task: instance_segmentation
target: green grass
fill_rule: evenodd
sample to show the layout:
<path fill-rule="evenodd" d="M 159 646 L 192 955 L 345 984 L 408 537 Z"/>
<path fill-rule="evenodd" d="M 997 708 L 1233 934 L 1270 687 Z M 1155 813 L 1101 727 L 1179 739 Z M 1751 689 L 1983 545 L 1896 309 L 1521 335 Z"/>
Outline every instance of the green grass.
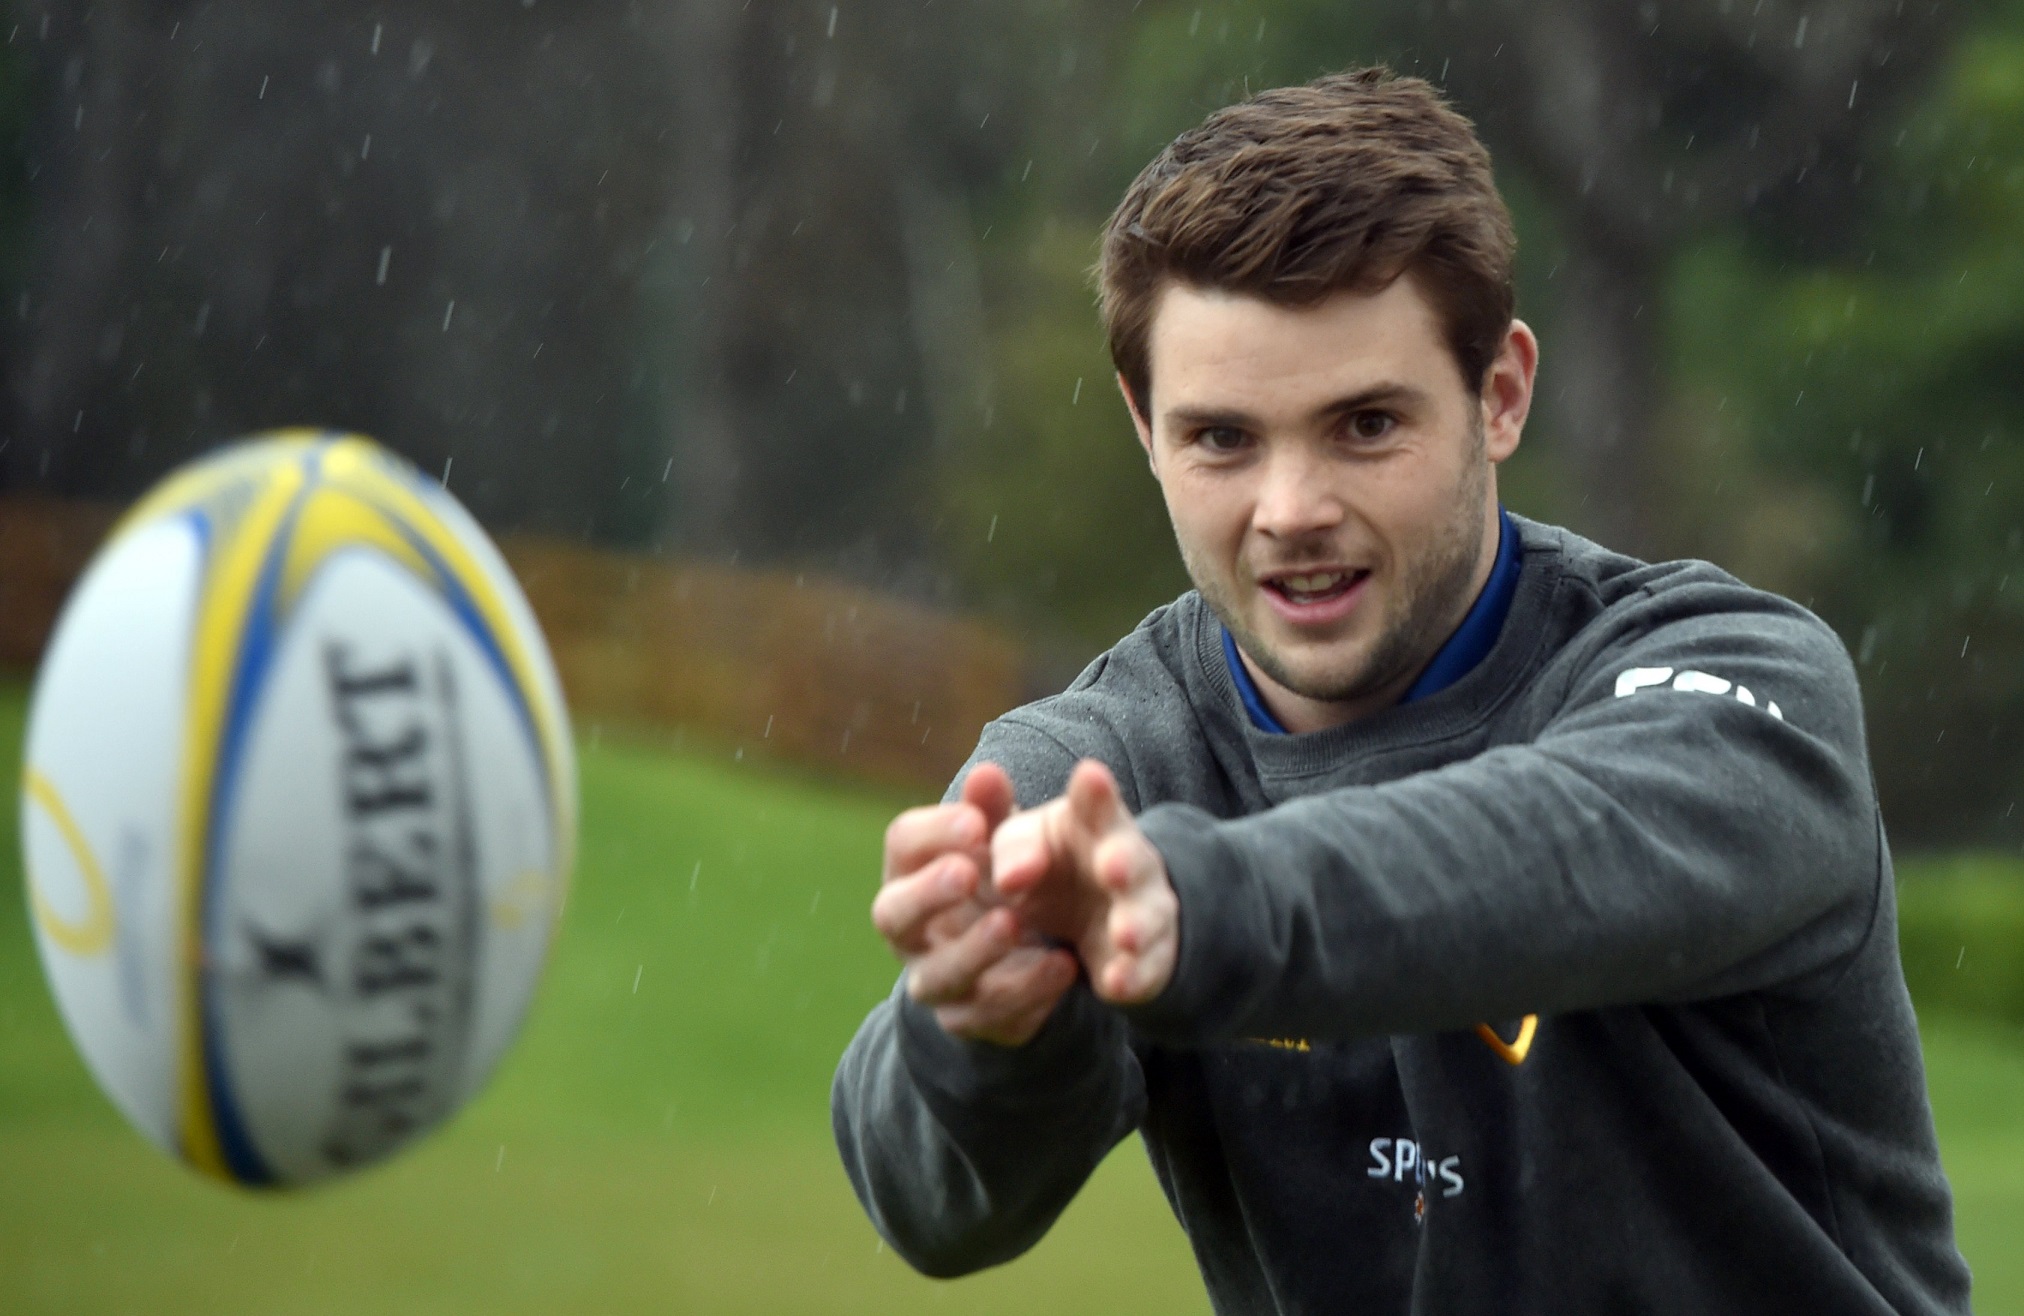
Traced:
<path fill-rule="evenodd" d="M 1996 1018 L 2024 1027 L 2024 862 L 1985 853 L 1909 859 L 1899 865 L 1901 944 L 1908 983 L 1922 1008 Z"/>
<path fill-rule="evenodd" d="M 1955 1191 L 1959 1243 L 1975 1274 L 1975 1310 L 1985 1316 L 2024 1311 L 2024 1167 L 2024 1031 L 2014 1025 L 1938 1013 L 1922 1020 L 1929 1080 L 1945 1166 Z"/>
<path fill-rule="evenodd" d="M 131 1133 L 92 1086 L 63 1033 L 39 975 L 19 894 L 14 809 L 0 809 L 0 1310 L 9 1313 L 602 1313 L 1207 1312 L 1193 1264 L 1135 1141 L 1119 1149 L 1041 1246 L 1012 1266 L 951 1284 L 922 1280 L 882 1248 L 852 1198 L 828 1137 L 827 1086 L 833 1063 L 867 1008 L 889 987 L 894 969 L 865 919 L 884 823 L 902 801 L 730 761 L 595 740 L 583 746 L 584 837 L 580 873 L 554 960 L 525 1033 L 486 1092 L 445 1131 L 386 1166 L 314 1192 L 264 1197 L 218 1188 L 182 1170 Z M 1935 1103 L 1983 1313 L 2024 1310 L 2024 1035 L 2013 1023 L 1937 1015 L 1926 1028 Z M 0 689 L 0 761 L 15 761 L 21 712 L 19 691 Z M 1956 937 L 1907 882 L 1907 926 Z"/>
<path fill-rule="evenodd" d="M 949 1285 L 919 1278 L 881 1246 L 853 1198 L 829 1138 L 828 1076 L 854 1029 L 896 972 L 866 919 L 885 822 L 903 801 L 740 764 L 595 741 L 582 745 L 584 821 L 580 869 L 556 952 L 524 1034 L 487 1091 L 446 1130 L 386 1166 L 313 1192 L 267 1197 L 220 1188 L 181 1169 L 133 1134 L 98 1093 L 63 1033 L 37 966 L 19 887 L 15 810 L 0 808 L 0 1313 L 549 1313 L 1026 1312 L 1037 1298 L 1057 1310 L 1207 1312 L 1190 1256 L 1135 1141 L 1113 1156 L 1047 1241 L 1011 1267 Z M 0 762 L 18 759 L 21 695 L 0 689 Z"/>

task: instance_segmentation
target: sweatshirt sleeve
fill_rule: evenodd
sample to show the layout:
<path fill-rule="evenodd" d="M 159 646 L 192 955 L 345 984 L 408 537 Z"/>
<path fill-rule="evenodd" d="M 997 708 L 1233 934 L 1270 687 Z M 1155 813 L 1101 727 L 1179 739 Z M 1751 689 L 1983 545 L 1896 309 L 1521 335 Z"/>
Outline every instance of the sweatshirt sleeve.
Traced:
<path fill-rule="evenodd" d="M 1107 1153 L 1136 1127 L 1145 1107 L 1142 1077 L 1125 1041 L 1122 1018 L 1078 984 L 1033 1039 L 1020 1048 L 1004 1048 L 953 1037 L 899 988 L 867 1018 L 843 1059 L 832 1092 L 832 1122 L 846 1172 L 874 1226 L 899 1255 L 924 1274 L 949 1278 L 1014 1259 L 1040 1239 Z"/>
<path fill-rule="evenodd" d="M 1702 998 L 1797 982 L 1846 958 L 1867 934 L 1881 873 L 1881 840 L 1864 747 L 1858 687 L 1844 648 L 1830 630 L 1793 604 L 1738 589 L 1735 610 L 1651 617 L 1585 663 L 1534 738 L 1391 783 L 1333 789 L 1225 823 L 1191 807 L 1160 805 L 1140 821 L 1165 860 L 1182 909 L 1176 974 L 1159 998 L 1127 1014 L 1150 1040 L 1193 1045 L 1245 1035 L 1341 1036 L 1436 1031 L 1529 1014 Z"/>
<path fill-rule="evenodd" d="M 1040 1239 L 1108 1152 L 1138 1125 L 1145 1108 L 1144 1082 L 1121 1016 L 1077 983 L 1030 1042 L 1009 1049 L 944 1033 L 932 1012 L 907 998 L 903 979 L 862 1025 L 843 1057 L 832 1086 L 832 1124 L 845 1170 L 872 1223 L 894 1251 L 925 1275 L 953 1277 L 1013 1259 Z M 1037 729 L 1000 721 L 988 729 L 969 766 L 990 759 L 1009 770 L 1021 805 L 1029 807 L 1059 794 L 1078 755 Z"/>

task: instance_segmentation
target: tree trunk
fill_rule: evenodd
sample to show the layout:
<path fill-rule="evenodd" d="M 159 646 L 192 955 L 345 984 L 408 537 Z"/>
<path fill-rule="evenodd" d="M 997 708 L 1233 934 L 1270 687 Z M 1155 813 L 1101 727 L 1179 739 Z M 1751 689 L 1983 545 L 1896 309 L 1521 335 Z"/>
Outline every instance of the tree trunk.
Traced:
<path fill-rule="evenodd" d="M 57 14 L 28 28 L 37 36 L 37 76 L 47 88 L 31 128 L 31 167 L 42 198 L 32 241 L 37 249 L 11 328 L 14 349 L 8 371 L 14 413 L 5 469 L 8 486 L 63 488 L 85 454 L 72 450 L 72 436 L 83 428 L 95 358 L 111 362 L 121 351 L 126 319 L 114 305 L 134 226 L 136 171 L 142 167 L 134 130 L 138 25 L 125 3 L 100 3 L 85 21 Z"/>
<path fill-rule="evenodd" d="M 1543 343 L 1539 385 L 1543 428 L 1572 488 L 1565 505 L 1571 527 L 1618 551 L 1644 556 L 1658 549 L 1659 508 L 1652 505 L 1664 497 L 1650 442 L 1663 384 L 1658 364 L 1660 309 L 1655 260 L 1650 254 L 1593 236 L 1574 241 L 1552 280 L 1559 286 L 1550 337 Z"/>
<path fill-rule="evenodd" d="M 1568 521 L 1614 548 L 1643 555 L 1666 551 L 1664 517 L 1670 497 L 1652 429 L 1662 407 L 1660 308 L 1666 262 L 1686 236 L 1742 215 L 1768 195 L 1790 201 L 1804 186 L 1817 209 L 1830 212 L 1858 172 L 1819 167 L 1823 159 L 1854 153 L 1875 117 L 1936 58 L 1961 8 L 1954 0 L 1930 0 L 1908 12 L 1901 0 L 1853 0 L 1833 8 L 1786 0 L 1715 6 L 1700 0 L 1452 0 L 1401 12 L 1401 36 L 1433 43 L 1424 55 L 1480 123 L 1501 158 L 1522 160 L 1560 220 L 1570 247 L 1548 287 L 1554 303 L 1541 363 L 1541 433 L 1569 484 Z"/>
<path fill-rule="evenodd" d="M 739 211 L 737 155 L 745 117 L 738 77 L 745 10 L 734 0 L 687 0 L 667 8 L 660 32 L 677 92 L 677 183 L 669 234 L 663 237 L 688 251 L 676 313 L 684 321 L 687 361 L 675 372 L 681 396 L 671 400 L 675 420 L 673 474 L 661 539 L 693 552 L 718 556 L 735 547 L 739 438 L 727 348 L 738 327 L 735 264 Z"/>
<path fill-rule="evenodd" d="M 994 402 L 979 267 L 967 210 L 959 193 L 935 185 L 903 167 L 895 189 L 906 268 L 908 318 L 927 393 L 936 450 L 946 453 L 969 440 L 989 423 Z"/>

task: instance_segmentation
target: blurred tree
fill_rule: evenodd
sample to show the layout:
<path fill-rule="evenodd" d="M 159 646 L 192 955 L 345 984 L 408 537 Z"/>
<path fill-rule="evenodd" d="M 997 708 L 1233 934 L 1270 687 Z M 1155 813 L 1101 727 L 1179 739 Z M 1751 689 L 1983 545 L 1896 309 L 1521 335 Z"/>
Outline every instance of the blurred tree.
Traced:
<path fill-rule="evenodd" d="M 1825 7 L 1794 0 L 1532 0 L 1473 0 L 1400 8 L 1400 35 L 1420 45 L 1425 70 L 1439 58 L 1441 79 L 1476 113 L 1490 142 L 1524 170 L 1554 213 L 1561 255 L 1544 392 L 1550 436 L 1579 493 L 1574 519 L 1605 541 L 1632 551 L 1660 552 L 1678 541 L 1665 533 L 1668 472 L 1652 461 L 1653 429 L 1665 395 L 1661 305 L 1668 269 L 1682 241 L 1766 206 L 1772 222 L 1825 230 L 1862 187 L 1861 150 L 1873 125 L 1923 82 L 1962 7 L 1954 3 L 1854 0 Z"/>
<path fill-rule="evenodd" d="M 1028 97 L 1018 56 L 1036 6 L 936 5 L 873 0 L 847 6 L 789 2 L 766 5 L 695 4 L 662 8 L 672 59 L 688 87 L 682 181 L 670 218 L 684 257 L 660 304 L 694 328 L 673 343 L 679 359 L 673 393 L 679 460 L 662 531 L 669 542 L 707 551 L 737 550 L 771 559 L 827 558 L 860 574 L 891 575 L 923 559 L 922 485 L 913 472 L 932 451 L 980 428 L 990 402 L 971 200 L 1018 143 Z"/>
<path fill-rule="evenodd" d="M 1024 147 L 979 201 L 978 217 L 993 236 L 978 247 L 994 385 L 988 429 L 937 454 L 939 549 L 957 571 L 965 596 L 1017 624 L 1044 656 L 1042 684 L 1056 683 L 1154 607 L 1186 587 L 1162 504 L 1115 387 L 1088 277 L 1101 222 L 1143 159 L 1124 127 L 1137 100 L 1122 65 L 1139 40 L 1143 25 L 1167 11 L 1119 8 L 1093 7 L 1065 14 L 1028 55 L 1037 89 Z"/>
<path fill-rule="evenodd" d="M 1630 551 L 1655 552 L 1678 546 L 1667 519 L 1666 475 L 1648 457 L 1666 386 L 1661 305 L 1673 255 L 1689 239 L 1742 219 L 1811 233 L 1826 229 L 1860 186 L 1859 151 L 1873 125 L 1921 86 L 1962 10 L 1956 1 L 1857 0 L 1826 7 L 1785 0 L 1406 0 L 1349 11 L 1326 0 L 1236 0 L 1221 5 L 1176 5 L 1142 23 L 1134 73 L 1125 79 L 1139 105 L 1119 117 L 1143 125 L 1142 150 L 1249 87 L 1303 81 L 1327 71 L 1380 59 L 1437 81 L 1471 115 L 1496 155 L 1506 189 L 1530 204 L 1527 242 L 1545 238 L 1552 255 L 1527 291 L 1525 314 L 1547 322 L 1538 432 L 1570 488 L 1555 511 L 1589 534 Z"/>
<path fill-rule="evenodd" d="M 30 215 L 30 197 L 24 147 L 32 92 L 32 66 L 24 57 L 17 27 L 14 40 L 0 47 L 0 306 L 16 304 L 24 266 Z M 7 373 L 4 358 L 0 358 L 0 381 Z M 0 353 L 6 349 L 6 334 L 0 334 Z"/>
<path fill-rule="evenodd" d="M 1112 391 L 1084 276 L 1099 224 L 1127 180 L 1172 135 L 1249 90 L 1382 56 L 1447 83 L 1492 141 L 1521 230 L 1521 306 L 1546 332 L 1542 416 L 1514 474 L 1514 503 L 1649 551 L 1710 556 L 1823 612 L 1862 662 L 1881 786 L 1899 839 L 1927 843 L 2024 837 L 2014 803 L 2024 791 L 2024 421 L 2014 379 L 2024 340 L 2024 275 L 2013 239 L 2024 213 L 2024 7 L 1861 4 L 1816 12 L 1771 2 L 1616 8 L 1575 24 L 1575 6 L 1399 5 L 1348 11 L 1302 0 L 1244 4 L 1150 3 L 1084 53 L 1113 62 L 1103 101 L 1048 129 L 1028 211 L 1003 201 L 994 213 L 1016 236 L 986 266 L 1005 434 L 946 468 L 952 549 L 973 595 L 1088 654 L 1180 585 L 1156 498 Z"/>
<path fill-rule="evenodd" d="M 5 485 L 114 496 L 131 495 L 175 462 L 236 433 L 279 423 L 332 424 L 376 433 L 449 482 L 489 523 L 829 568 L 933 597 L 948 596 L 937 553 L 935 462 L 978 441 L 996 414 L 982 268 L 992 198 L 1025 158 L 1062 91 L 1092 86 L 1097 59 L 1077 67 L 1073 32 L 1085 21 L 1068 1 L 607 0 L 571 7 L 437 0 L 392 11 L 376 0 L 309 0 L 284 11 L 249 0 L 111 0 L 85 8 L 16 0 L 19 34 L 39 90 L 22 158 L 37 178 L 23 305 L 8 338 Z"/>
<path fill-rule="evenodd" d="M 2024 230 L 2024 6 L 2009 0 L 1984 8 L 1946 56 L 1937 84 L 1909 113 L 1884 122 L 1856 156 L 1866 182 L 1825 228 L 1798 220 L 1714 235 L 1690 249 L 1677 264 L 1667 286 L 1675 387 L 1667 426 L 1678 517 L 1701 525 L 1705 549 L 1751 578 L 1814 604 L 1847 638 L 1862 667 L 1879 779 L 1895 833 L 1913 842 L 2016 842 L 2024 832 L 2024 531 L 2024 402 L 2016 383 L 2024 352 L 2024 264 L 2014 234 Z"/>
<path fill-rule="evenodd" d="M 180 4 L 110 0 L 87 7 L 21 3 L 15 11 L 40 90 L 25 152 L 37 195 L 22 314 L 13 323 L 7 484 L 104 495 L 132 494 L 172 463 L 235 433 L 276 424 L 324 424 L 373 431 L 449 482 L 489 519 L 570 533 L 613 532 L 615 489 L 657 467 L 631 404 L 646 380 L 629 349 L 635 274 L 668 202 L 664 171 L 646 166 L 672 121 L 662 68 L 627 33 L 628 11 L 616 3 L 570 15 L 445 0 L 392 12 L 363 0 L 319 0 L 281 9 L 244 0 Z"/>
<path fill-rule="evenodd" d="M 245 0 L 15 0 L 0 78 L 0 132 L 21 143 L 0 174 L 0 227 L 12 223 L 0 486 L 124 496 L 191 452 L 254 426 L 310 420 L 381 433 L 500 524 L 835 569 L 924 598 L 981 602 L 1078 660 L 1184 586 L 1158 498 L 1115 395 L 1086 277 L 1101 222 L 1132 175 L 1173 135 L 1250 90 L 1385 56 L 1447 85 L 1491 141 L 1521 226 L 1521 306 L 1546 332 L 1542 416 L 1511 477 L 1512 502 L 1636 548 L 1704 553 L 1820 608 L 1861 657 L 1894 825 L 1912 836 L 2005 835 L 2024 784 L 2024 625 L 2009 569 L 2024 553 L 2024 421 L 2013 385 L 2024 285 L 2010 238 L 2024 218 L 2024 7 L 1873 0 L 1813 9 L 1788 0 L 1400 2 L 1347 9 L 1318 0 L 1146 0 L 1129 8 L 1043 0 L 598 0 L 580 5 L 308 0 L 283 12 Z"/>

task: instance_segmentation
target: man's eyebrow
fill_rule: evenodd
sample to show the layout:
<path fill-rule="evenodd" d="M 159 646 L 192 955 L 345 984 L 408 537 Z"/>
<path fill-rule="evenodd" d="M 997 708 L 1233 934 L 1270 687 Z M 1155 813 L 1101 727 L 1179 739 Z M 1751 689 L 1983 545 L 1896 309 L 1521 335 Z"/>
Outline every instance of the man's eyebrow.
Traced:
<path fill-rule="evenodd" d="M 1338 416 L 1385 405 L 1417 405 L 1423 403 L 1427 396 L 1424 390 L 1403 382 L 1383 381 L 1327 403 L 1315 413 L 1320 416 Z"/>
<path fill-rule="evenodd" d="M 1255 417 L 1243 411 L 1226 409 L 1181 407 L 1168 410 L 1166 417 L 1172 427 L 1181 428 L 1256 428 L 1258 422 Z"/>
<path fill-rule="evenodd" d="M 1427 396 L 1424 390 L 1404 382 L 1382 381 L 1325 403 L 1312 414 L 1318 417 L 1335 417 L 1385 405 L 1409 406 L 1423 403 Z M 1259 423 L 1256 417 L 1237 409 L 1177 407 L 1165 413 L 1170 426 L 1178 428 L 1223 428 L 1256 429 Z"/>

